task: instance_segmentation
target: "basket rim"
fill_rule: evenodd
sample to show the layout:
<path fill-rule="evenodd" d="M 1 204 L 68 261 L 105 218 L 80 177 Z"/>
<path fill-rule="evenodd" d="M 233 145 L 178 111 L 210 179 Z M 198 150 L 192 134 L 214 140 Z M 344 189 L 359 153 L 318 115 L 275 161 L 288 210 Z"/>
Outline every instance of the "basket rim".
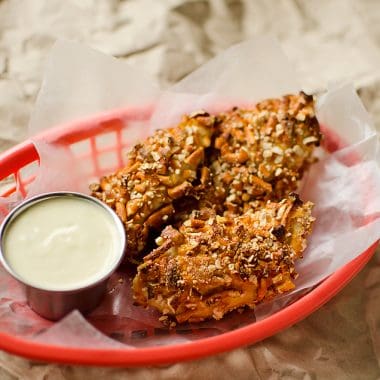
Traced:
<path fill-rule="evenodd" d="M 0 181 L 7 176 L 16 172 L 24 166 L 39 159 L 38 151 L 34 142 L 41 142 L 59 144 L 73 144 L 80 141 L 94 133 L 94 125 L 98 125 L 98 129 L 101 129 L 104 123 L 108 123 L 114 120 L 131 120 L 136 121 L 147 120 L 150 116 L 153 110 L 154 104 L 148 104 L 141 106 L 137 105 L 111 110 L 100 112 L 90 117 L 86 116 L 78 118 L 74 121 L 61 123 L 51 128 L 42 131 L 20 143 L 13 146 L 0 154 Z"/>
<path fill-rule="evenodd" d="M 379 241 L 376 241 L 360 255 L 324 280 L 308 293 L 296 301 L 263 320 L 248 325 L 216 336 L 173 345 L 139 348 L 109 348 L 105 349 L 72 347 L 43 343 L 14 336 L 0 330 L 0 348 L 11 353 L 32 359 L 69 364 L 127 367 L 139 367 L 149 365 L 168 364 L 182 361 L 186 361 L 217 354 L 258 342 L 273 335 L 305 318 L 332 298 L 361 270 L 374 254 Z M 9 169 L 14 172 L 29 163 L 38 159 L 38 154 L 32 139 L 41 139 L 47 141 L 58 141 L 71 142 L 80 141 L 81 132 L 88 133 L 95 123 L 100 123 L 114 119 L 127 119 L 138 114 L 146 116 L 151 112 L 151 107 L 142 107 L 128 108 L 102 113 L 93 117 L 63 124 L 40 134 L 17 145 L 1 154 L 0 158 L 2 162 L 10 163 Z"/>

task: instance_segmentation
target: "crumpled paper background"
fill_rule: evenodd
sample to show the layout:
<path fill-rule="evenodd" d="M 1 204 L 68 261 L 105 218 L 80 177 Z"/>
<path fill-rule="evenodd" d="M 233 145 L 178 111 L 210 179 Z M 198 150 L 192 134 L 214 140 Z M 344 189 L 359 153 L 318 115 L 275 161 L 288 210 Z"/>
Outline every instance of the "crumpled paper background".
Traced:
<path fill-rule="evenodd" d="M 79 5 L 73 2 L 65 7 L 56 3 L 54 10 L 40 2 L 36 5 L 28 5 L 22 10 L 12 3 L 3 1 L 0 5 L 7 10 L 0 15 L 14 16 L 5 18 L 6 31 L 4 39 L 6 51 L 12 50 L 10 66 L 6 61 L 6 74 L 18 79 L 25 92 L 33 93 L 32 83 L 40 57 L 44 51 L 41 46 L 49 47 L 55 33 L 61 36 L 69 33 L 64 20 L 87 11 L 103 16 L 93 17 L 90 24 L 73 23 L 74 28 L 85 30 L 83 39 L 91 43 L 109 33 L 109 38 L 103 39 L 103 50 L 107 51 L 113 43 L 128 56 L 133 51 L 141 51 L 137 56 L 130 56 L 130 61 L 145 62 L 153 74 L 156 67 L 161 67 L 161 78 L 170 81 L 190 70 L 224 47 L 249 35 L 270 31 L 278 34 L 289 54 L 306 74 L 309 69 L 310 83 L 315 80 L 315 90 L 323 88 L 327 79 L 352 78 L 361 91 L 364 98 L 376 116 L 378 107 L 375 102 L 377 89 L 376 49 L 356 12 L 363 12 L 368 26 L 376 37 L 375 22 L 371 20 L 376 14 L 369 3 L 364 2 L 352 9 L 344 2 L 318 4 L 318 9 L 292 2 L 274 6 L 271 2 L 203 2 L 169 2 L 165 5 L 155 6 L 150 2 L 110 3 L 90 7 L 90 3 Z M 305 321 L 247 350 L 237 350 L 232 353 L 188 364 L 182 364 L 159 370 L 137 370 L 125 371 L 131 376 L 163 376 L 175 378 L 184 368 L 187 378 L 209 373 L 222 377 L 232 373 L 239 378 L 272 377 L 306 378 L 310 377 L 359 378 L 376 378 L 379 374 L 377 359 L 373 352 L 379 352 L 376 325 L 376 302 L 367 303 L 368 298 L 375 300 L 379 285 L 376 274 L 376 268 L 367 267 L 343 292 L 326 306 Z M 47 366 L 34 366 L 22 361 L 7 361 L 8 374 L 21 378 L 41 378 L 45 375 L 54 378 L 81 378 L 89 376 L 95 379 L 95 371 L 74 368 Z M 56 16 L 47 19 L 40 28 L 40 38 L 29 38 L 33 42 L 7 45 L 7 41 L 29 41 L 28 32 L 22 32 L 21 24 L 27 19 L 32 20 L 42 14 Z M 136 22 L 135 34 L 111 33 L 104 20 L 111 19 L 122 24 L 127 14 Z M 22 112 L 16 113 L 14 107 L 5 107 L 4 120 L 11 121 L 13 128 L 6 128 L 5 137 L 9 139 L 16 135 Z M 147 39 L 146 51 L 140 47 L 141 40 L 134 38 L 147 26 L 154 32 Z M 150 6 L 144 21 L 139 21 L 138 10 L 142 3 Z M 17 75 L 26 68 L 21 68 L 23 61 L 29 62 L 30 75 Z M 31 104 L 33 95 L 18 99 L 24 106 Z M 122 375 L 118 370 L 97 373 L 109 376 Z M 17 60 L 17 52 L 26 49 L 23 55 Z M 286 21 L 278 17 L 285 12 L 288 16 Z M 12 104 L 12 92 L 8 91 L 8 100 Z M 160 41 L 159 46 L 155 46 L 154 38 Z M 310 343 L 305 351 L 305 339 Z M 336 18 L 337 6 L 341 17 Z M 364 294 L 358 290 L 368 287 Z M 28 49 L 33 50 L 35 55 L 27 53 Z M 364 308 L 368 312 L 364 320 Z M 156 59 L 163 56 L 166 60 Z"/>

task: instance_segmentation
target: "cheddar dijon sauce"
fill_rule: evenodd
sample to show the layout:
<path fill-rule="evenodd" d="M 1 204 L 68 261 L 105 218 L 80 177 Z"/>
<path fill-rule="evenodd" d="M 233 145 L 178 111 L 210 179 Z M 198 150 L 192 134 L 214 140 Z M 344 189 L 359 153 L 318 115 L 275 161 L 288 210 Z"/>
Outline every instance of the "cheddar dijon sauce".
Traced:
<path fill-rule="evenodd" d="M 108 212 L 95 203 L 81 198 L 69 197 L 53 197 L 37 202 L 22 212 L 10 223 L 5 232 L 3 244 L 5 258 L 8 264 L 24 283 L 36 287 L 51 290 L 68 290 L 87 286 L 106 275 L 115 266 L 121 248 L 114 222 Z"/>

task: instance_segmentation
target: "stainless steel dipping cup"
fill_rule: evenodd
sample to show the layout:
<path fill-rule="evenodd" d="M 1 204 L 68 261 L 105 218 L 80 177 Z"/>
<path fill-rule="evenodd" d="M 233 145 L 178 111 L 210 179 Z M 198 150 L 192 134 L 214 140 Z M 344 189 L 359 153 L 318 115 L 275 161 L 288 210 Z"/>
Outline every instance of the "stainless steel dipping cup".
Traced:
<path fill-rule="evenodd" d="M 50 193 L 45 193 L 29 199 L 23 202 L 9 213 L 0 227 L 0 262 L 10 275 L 19 281 L 25 288 L 27 300 L 29 305 L 36 313 L 49 320 L 59 320 L 70 312 L 76 309 L 85 314 L 94 309 L 100 302 L 105 294 L 108 279 L 121 263 L 125 252 L 126 242 L 126 237 L 123 224 L 114 211 L 106 205 L 93 197 L 79 193 L 73 192 L 54 192 Z M 33 286 L 24 280 L 9 266 L 5 257 L 4 246 L 4 242 L 6 238 L 7 227 L 22 213 L 35 204 L 48 199 L 56 197 L 76 197 L 94 203 L 97 207 L 101 207 L 111 216 L 120 239 L 120 252 L 118 252 L 118 258 L 110 271 L 94 282 L 86 286 L 67 290 L 52 290 Z"/>

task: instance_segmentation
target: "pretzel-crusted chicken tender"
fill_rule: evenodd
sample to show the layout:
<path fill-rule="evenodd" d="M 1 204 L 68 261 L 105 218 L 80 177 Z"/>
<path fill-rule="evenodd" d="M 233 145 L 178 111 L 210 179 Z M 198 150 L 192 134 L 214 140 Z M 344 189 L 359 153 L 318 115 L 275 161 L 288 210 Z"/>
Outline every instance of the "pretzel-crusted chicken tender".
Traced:
<path fill-rule="evenodd" d="M 127 166 L 111 175 L 101 178 L 100 183 L 91 185 L 92 195 L 103 201 L 114 209 L 125 225 L 127 236 L 127 248 L 129 257 L 134 257 L 145 249 L 151 229 L 159 229 L 162 225 L 166 225 L 174 212 L 173 201 L 197 191 L 208 178 L 208 168 L 202 168 L 204 161 L 204 149 L 210 146 L 215 124 L 215 118 L 206 113 L 200 113 L 185 117 L 177 127 L 157 131 L 142 144 L 137 144 L 128 154 Z M 201 183 L 193 186 L 198 171 L 202 172 Z"/>
<path fill-rule="evenodd" d="M 175 318 L 179 323 L 200 321 L 210 318 L 220 319 L 229 311 L 246 306 L 252 308 L 261 301 L 270 299 L 294 288 L 293 279 L 297 276 L 294 265 L 295 261 L 301 257 L 306 245 L 306 237 L 309 233 L 314 219 L 311 215 L 311 202 L 302 203 L 297 195 L 293 194 L 279 202 L 269 202 L 259 211 L 249 211 L 239 216 L 218 216 L 212 208 L 195 211 L 177 230 L 170 226 L 166 227 L 157 241 L 159 246 L 144 258 L 144 262 L 138 268 L 138 272 L 133 282 L 134 297 L 138 304 L 155 308 L 165 315 Z"/>
<path fill-rule="evenodd" d="M 262 199 L 280 200 L 292 191 L 296 190 L 298 181 L 309 166 L 313 161 L 312 153 L 315 146 L 319 145 L 321 137 L 318 122 L 315 116 L 313 97 L 302 93 L 296 95 L 289 95 L 276 99 L 271 99 L 260 102 L 250 110 L 238 109 L 218 116 L 219 123 L 215 141 L 216 156 L 211 163 L 210 168 L 213 175 L 213 187 L 216 191 L 211 196 L 219 202 L 224 202 L 224 209 L 233 213 L 240 213 L 255 206 L 255 201 Z"/>

